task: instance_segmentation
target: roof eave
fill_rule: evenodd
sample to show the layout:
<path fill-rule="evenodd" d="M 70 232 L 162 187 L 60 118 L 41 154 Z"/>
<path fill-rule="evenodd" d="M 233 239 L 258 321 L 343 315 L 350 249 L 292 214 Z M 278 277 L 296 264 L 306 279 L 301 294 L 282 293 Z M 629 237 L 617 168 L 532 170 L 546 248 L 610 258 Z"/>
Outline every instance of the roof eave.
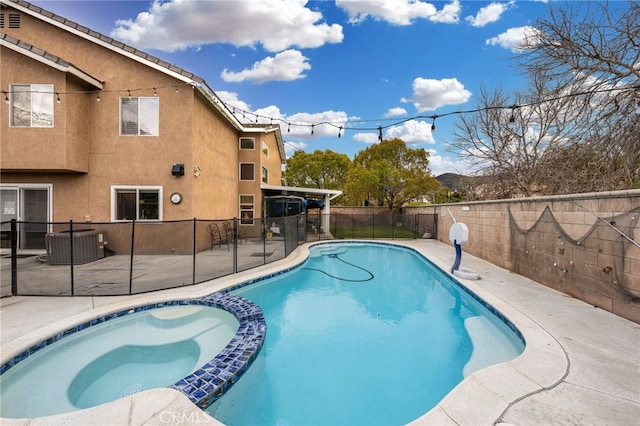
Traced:
<path fill-rule="evenodd" d="M 4 38 L 0 38 L 0 45 L 53 68 L 62 72 L 71 74 L 91 85 L 97 89 L 103 89 L 103 82 L 69 63 L 61 64 L 37 53 L 5 40 Z"/>

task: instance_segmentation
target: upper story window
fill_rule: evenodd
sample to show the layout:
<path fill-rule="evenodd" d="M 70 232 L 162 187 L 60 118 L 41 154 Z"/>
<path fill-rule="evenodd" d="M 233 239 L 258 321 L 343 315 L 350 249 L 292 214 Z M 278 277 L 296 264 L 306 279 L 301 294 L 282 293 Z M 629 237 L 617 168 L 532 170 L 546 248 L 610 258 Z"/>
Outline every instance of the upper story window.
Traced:
<path fill-rule="evenodd" d="M 264 155 L 268 157 L 269 155 L 269 148 L 266 142 L 263 141 L 262 144 L 262 151 Z"/>
<path fill-rule="evenodd" d="M 121 135 L 159 136 L 159 98 L 155 97 L 121 97 L 120 118 L 120 129 Z"/>
<path fill-rule="evenodd" d="M 10 86 L 11 97 L 10 102 L 10 125 L 14 127 L 28 127 L 49 128 L 53 127 L 54 109 L 54 100 L 53 85 L 49 84 L 15 84 Z"/>
<path fill-rule="evenodd" d="M 268 170 L 266 167 L 262 166 L 262 182 L 266 184 L 268 184 Z"/>
<path fill-rule="evenodd" d="M 145 221 L 157 221 L 162 220 L 161 211 L 162 213 L 162 188 L 145 186 L 138 187 L 132 186 L 123 186 L 121 187 L 112 187 L 112 220 L 117 221 L 128 221 L 132 220 Z"/>
<path fill-rule="evenodd" d="M 254 164 L 252 163 L 240 163 L 240 180 L 245 181 L 251 181 L 255 179 L 254 174 Z"/>
<path fill-rule="evenodd" d="M 253 138 L 240 138 L 240 149 L 243 150 L 251 150 L 255 149 L 255 139 Z"/>

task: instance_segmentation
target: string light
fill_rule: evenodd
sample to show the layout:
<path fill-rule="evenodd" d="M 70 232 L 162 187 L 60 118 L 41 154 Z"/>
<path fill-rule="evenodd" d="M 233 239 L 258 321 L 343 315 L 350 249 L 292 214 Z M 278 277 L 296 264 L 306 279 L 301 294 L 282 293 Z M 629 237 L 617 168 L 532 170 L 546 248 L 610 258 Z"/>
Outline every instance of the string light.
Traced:
<path fill-rule="evenodd" d="M 509 123 L 514 123 L 516 119 L 514 111 L 518 108 L 527 107 L 555 101 L 567 98 L 606 92 L 625 92 L 631 90 L 640 90 L 640 84 L 626 87 L 614 87 L 580 92 L 576 92 L 522 104 L 515 104 L 508 106 L 492 106 L 466 110 L 461 110 L 435 115 L 418 115 L 398 120 L 390 118 L 380 118 L 373 120 L 357 120 L 358 123 L 364 123 L 368 121 L 393 121 L 388 124 L 375 127 L 359 126 L 347 126 L 342 122 L 322 122 L 310 123 L 285 121 L 283 118 L 264 116 L 240 109 L 221 100 L 223 105 L 235 116 L 238 110 L 242 111 L 242 118 L 246 120 L 247 116 L 255 116 L 255 122 L 258 123 L 260 118 L 268 119 L 271 125 L 275 122 L 280 122 L 287 125 L 287 132 L 291 133 L 291 125 L 302 127 L 311 127 L 311 135 L 315 133 L 315 125 L 327 125 L 332 126 L 338 130 L 338 137 L 342 137 L 343 133 L 348 130 L 365 131 L 378 131 L 380 140 L 382 140 L 382 130 L 399 125 L 413 120 L 428 119 L 432 120 L 431 131 L 435 131 L 435 120 L 442 117 L 475 113 L 492 110 L 501 110 L 510 109 Z M 100 102 L 100 92 L 107 93 L 127 93 L 130 99 L 133 91 L 152 90 L 155 97 L 159 88 L 174 88 L 175 92 L 179 94 L 179 87 L 188 84 L 195 90 L 196 83 L 182 83 L 178 85 L 159 86 L 148 88 L 118 89 L 114 90 L 49 92 L 55 94 L 57 103 L 61 102 L 60 94 L 75 94 L 96 93 L 96 101 Z M 14 92 L 2 90 L 0 92 L 4 94 L 6 103 L 10 103 L 9 94 Z M 635 112 L 640 116 L 640 98 L 636 104 Z"/>

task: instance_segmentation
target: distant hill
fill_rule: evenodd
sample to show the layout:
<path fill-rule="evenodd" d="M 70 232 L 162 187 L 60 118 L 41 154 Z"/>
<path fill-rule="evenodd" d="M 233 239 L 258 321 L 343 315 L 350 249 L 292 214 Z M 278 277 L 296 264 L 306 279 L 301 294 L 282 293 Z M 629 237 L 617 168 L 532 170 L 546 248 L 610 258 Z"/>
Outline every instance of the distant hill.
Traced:
<path fill-rule="evenodd" d="M 468 185 L 470 178 L 466 176 L 458 174 L 452 173 L 443 173 L 435 178 L 440 182 L 442 186 L 446 186 L 448 188 L 452 190 L 457 190 L 462 188 Z"/>

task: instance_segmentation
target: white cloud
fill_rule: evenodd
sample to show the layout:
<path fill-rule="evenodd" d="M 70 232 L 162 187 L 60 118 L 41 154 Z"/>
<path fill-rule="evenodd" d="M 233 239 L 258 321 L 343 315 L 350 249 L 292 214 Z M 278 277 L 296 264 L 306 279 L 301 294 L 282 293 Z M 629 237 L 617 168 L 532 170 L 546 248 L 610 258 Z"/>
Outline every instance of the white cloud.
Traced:
<path fill-rule="evenodd" d="M 308 144 L 304 142 L 300 141 L 296 142 L 286 141 L 284 142 L 285 152 L 285 156 L 288 158 L 292 156 L 295 152 L 296 151 L 303 151 L 307 148 Z"/>
<path fill-rule="evenodd" d="M 349 15 L 349 22 L 355 24 L 363 22 L 369 17 L 375 20 L 387 22 L 394 25 L 404 26 L 409 25 L 416 19 L 427 19 L 434 22 L 447 23 L 454 23 L 458 21 L 458 16 L 460 9 L 459 0 L 453 0 L 450 4 L 446 4 L 440 12 L 433 4 L 420 0 L 336 0 L 336 6 L 344 10 Z"/>
<path fill-rule="evenodd" d="M 485 7 L 481 8 L 475 16 L 469 16 L 465 18 L 472 26 L 477 27 L 482 27 L 490 23 L 498 21 L 503 13 L 515 4 L 513 0 L 507 3 L 494 2 Z"/>
<path fill-rule="evenodd" d="M 320 21 L 324 18 L 321 13 L 305 7 L 307 0 L 216 1 L 186 0 L 154 0 L 147 12 L 139 13 L 135 20 L 118 20 L 110 36 L 143 49 L 156 49 L 166 51 L 177 51 L 213 43 L 230 43 L 236 46 L 254 46 L 260 43 L 267 51 L 278 52 L 294 46 L 301 48 L 312 48 L 319 47 L 327 43 L 341 43 L 344 37 L 341 26 L 337 24 L 330 25 Z"/>
<path fill-rule="evenodd" d="M 288 124 L 283 125 L 283 134 L 289 133 L 291 136 L 306 140 L 316 139 L 324 137 L 337 137 L 340 125 L 345 126 L 349 119 L 347 115 L 344 111 L 334 111 L 330 110 L 317 113 L 297 113 L 286 117 L 285 121 L 291 124 L 289 132 Z"/>
<path fill-rule="evenodd" d="M 395 107 L 390 109 L 386 112 L 384 116 L 387 117 L 394 117 L 406 115 L 407 113 L 406 109 L 405 109 L 401 107 Z"/>
<path fill-rule="evenodd" d="M 418 112 L 429 111 L 434 110 L 445 105 L 455 105 L 464 103 L 468 101 L 472 94 L 455 78 L 447 78 L 440 80 L 430 79 L 426 79 L 418 77 L 413 81 L 413 95 L 409 98 L 402 98 L 401 102 L 407 103 L 412 102 Z"/>
<path fill-rule="evenodd" d="M 465 175 L 470 175 L 474 173 L 477 168 L 468 163 L 463 159 L 454 159 L 440 155 L 435 149 L 428 149 L 429 155 L 429 168 L 433 176 L 438 176 L 444 173 L 455 173 Z"/>
<path fill-rule="evenodd" d="M 352 138 L 357 141 L 369 144 L 373 144 L 378 142 L 379 140 L 379 133 L 361 132 L 362 133 L 358 133 L 354 134 Z"/>
<path fill-rule="evenodd" d="M 433 16 L 429 19 L 433 22 L 442 23 L 457 23 L 459 20 L 459 16 L 461 9 L 460 5 L 459 0 L 452 0 L 451 3 L 447 4 L 439 11 Z"/>
<path fill-rule="evenodd" d="M 536 28 L 529 26 L 524 26 L 518 27 L 511 28 L 504 32 L 485 41 L 487 45 L 496 45 L 512 51 L 517 52 L 529 45 L 535 44 L 536 37 L 539 32 Z"/>
<path fill-rule="evenodd" d="M 384 135 L 385 139 L 389 139 L 398 138 L 402 140 L 408 145 L 426 143 L 432 144 L 435 143 L 431 129 L 431 124 L 424 121 L 411 120 L 399 125 L 393 126 L 387 129 Z"/>
<path fill-rule="evenodd" d="M 215 94 L 232 110 L 236 108 L 243 111 L 250 111 L 250 105 L 239 99 L 238 98 L 238 94 L 234 92 L 222 91 L 215 91 Z"/>
<path fill-rule="evenodd" d="M 275 57 L 268 57 L 258 62 L 254 63 L 252 68 L 238 72 L 234 72 L 224 69 L 221 74 L 221 78 L 227 82 L 234 82 L 251 81 L 255 83 L 262 83 L 270 81 L 290 81 L 300 79 L 306 77 L 304 71 L 311 69 L 308 59 L 299 51 L 291 49 L 276 54 Z"/>

